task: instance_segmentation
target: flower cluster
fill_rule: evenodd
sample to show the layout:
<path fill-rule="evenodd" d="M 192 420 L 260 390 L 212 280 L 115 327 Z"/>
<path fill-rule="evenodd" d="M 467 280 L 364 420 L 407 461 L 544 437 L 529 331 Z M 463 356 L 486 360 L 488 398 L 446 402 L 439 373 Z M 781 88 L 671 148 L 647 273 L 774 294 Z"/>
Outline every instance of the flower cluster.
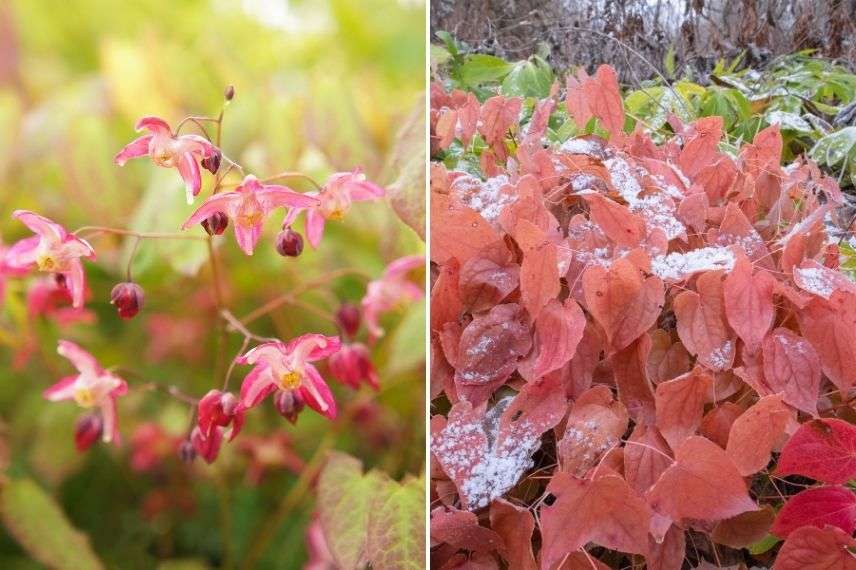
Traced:
<path fill-rule="evenodd" d="M 233 329 L 244 334 L 244 346 L 229 368 L 222 389 L 212 389 L 199 399 L 186 395 L 174 386 L 145 385 L 146 389 L 158 388 L 194 407 L 195 420 L 186 438 L 176 441 L 155 424 L 141 424 L 132 439 L 132 467 L 143 472 L 154 468 L 166 453 L 177 452 L 186 461 L 200 455 L 208 464 L 216 459 L 224 442 L 232 441 L 240 434 L 248 413 L 271 395 L 276 410 L 293 424 L 305 406 L 331 420 L 337 417 L 337 401 L 317 365 L 328 360 L 331 375 L 355 390 L 364 383 L 377 390 L 380 382 L 367 346 L 354 340 L 364 318 L 373 342 L 383 333 L 378 324 L 379 315 L 423 294 L 421 288 L 406 280 L 407 272 L 423 265 L 422 257 L 408 257 L 392 262 L 381 278 L 370 283 L 361 307 L 345 304 L 335 320 L 348 342 L 343 345 L 340 337 L 310 333 L 285 341 L 261 338 L 248 331 L 218 300 L 216 309 Z M 231 224 L 238 247 L 248 256 L 256 250 L 267 218 L 281 209 L 285 220 L 274 245 L 281 256 L 298 257 L 303 250 L 303 238 L 292 225 L 303 212 L 309 244 L 319 248 L 326 221 L 342 220 L 353 202 L 381 200 L 385 189 L 365 178 L 360 169 L 334 174 L 322 185 L 305 175 L 291 172 L 263 179 L 244 172 L 244 168 L 227 157 L 206 135 L 179 134 L 183 125 L 200 119 L 189 116 L 174 129 L 160 117 L 143 117 L 135 128 L 146 133 L 125 146 L 113 159 L 119 167 L 132 158 L 149 157 L 156 166 L 176 169 L 184 182 L 188 204 L 193 203 L 203 190 L 202 169 L 213 174 L 212 192 L 181 226 L 182 231 L 199 224 L 209 237 L 222 234 Z M 50 275 L 33 282 L 27 296 L 30 314 L 65 323 L 91 323 L 96 316 L 84 306 L 89 294 L 82 259 L 95 260 L 94 248 L 78 234 L 113 233 L 143 239 L 188 239 L 184 234 L 147 234 L 102 227 L 84 228 L 74 232 L 39 214 L 19 209 L 12 215 L 35 234 L 7 247 L 0 246 L 0 289 L 9 278 L 20 278 L 36 270 Z M 99 439 L 118 444 L 117 399 L 128 392 L 128 383 L 113 371 L 103 368 L 93 356 L 72 341 L 59 340 L 58 353 L 70 361 L 79 373 L 61 379 L 43 393 L 49 401 L 72 400 L 85 410 L 74 431 L 78 450 L 86 450 Z M 249 436 L 239 448 L 253 464 L 250 480 L 259 481 L 265 468 L 280 465 L 299 471 L 303 462 L 288 450 L 288 440 Z M 121 319 L 132 319 L 143 309 L 145 294 L 131 278 L 132 253 L 125 281 L 116 284 L 109 297 Z M 234 366 L 250 366 L 237 395 L 228 390 L 229 377 Z M 299 177 L 313 183 L 317 190 L 303 193 L 273 181 Z M 234 170 L 244 177 L 238 184 L 226 185 L 225 180 Z M 235 94 L 227 90 L 227 104 Z M 215 122 L 219 132 L 222 115 Z M 152 328 L 159 322 L 154 314 Z"/>

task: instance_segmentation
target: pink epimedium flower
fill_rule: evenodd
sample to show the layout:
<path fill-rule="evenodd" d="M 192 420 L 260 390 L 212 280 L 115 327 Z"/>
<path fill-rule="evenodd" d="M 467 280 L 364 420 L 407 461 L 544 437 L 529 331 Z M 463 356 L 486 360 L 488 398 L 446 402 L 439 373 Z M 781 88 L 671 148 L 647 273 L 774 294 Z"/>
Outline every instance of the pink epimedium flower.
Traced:
<path fill-rule="evenodd" d="M 421 299 L 424 295 L 422 287 L 407 280 L 407 275 L 410 271 L 424 266 L 426 260 L 421 256 L 416 255 L 399 258 L 388 265 L 380 279 L 374 280 L 368 284 L 366 294 L 361 302 L 364 318 L 372 340 L 383 336 L 384 330 L 380 327 L 379 320 L 381 313 L 392 310 L 401 305 Z"/>
<path fill-rule="evenodd" d="M 19 241 L 9 248 L 6 254 L 6 263 L 13 268 L 36 268 L 41 271 L 61 275 L 72 297 L 72 306 L 76 308 L 82 307 L 85 293 L 85 275 L 80 257 L 95 260 L 95 252 L 89 243 L 67 232 L 64 227 L 42 216 L 26 210 L 16 210 L 12 217 L 19 220 L 37 235 Z"/>
<path fill-rule="evenodd" d="M 149 156 L 154 164 L 163 167 L 177 169 L 185 183 L 188 204 L 192 203 L 194 198 L 201 190 L 201 175 L 199 162 L 220 155 L 220 151 L 205 138 L 197 135 L 190 134 L 175 136 L 168 123 L 159 117 L 142 117 L 134 127 L 138 132 L 146 130 L 150 133 L 136 139 L 124 147 L 114 158 L 115 165 L 123 166 L 129 159 L 145 156 Z"/>
<path fill-rule="evenodd" d="M 342 172 L 331 175 L 320 191 L 306 193 L 318 197 L 319 201 L 314 207 L 304 208 L 298 207 L 290 209 L 283 223 L 283 227 L 290 227 L 302 211 L 306 209 L 306 236 L 313 248 L 317 248 L 323 236 L 326 220 L 335 221 L 342 220 L 350 208 L 353 202 L 376 200 L 385 197 L 385 189 L 372 182 L 368 181 L 359 168 L 351 172 Z"/>
<path fill-rule="evenodd" d="M 330 356 L 328 361 L 331 374 L 341 382 L 354 389 L 358 389 L 361 383 L 365 382 L 375 390 L 379 389 L 379 377 L 370 359 L 370 355 L 366 346 L 361 343 L 344 344 L 339 351 Z"/>
<path fill-rule="evenodd" d="M 273 210 L 280 207 L 304 208 L 318 205 L 319 200 L 307 194 L 301 194 L 285 186 L 264 184 L 254 176 L 248 175 L 239 186 L 232 191 L 218 193 L 208 198 L 204 204 L 183 224 L 182 229 L 187 229 L 219 212 L 223 213 L 232 220 L 236 239 L 239 246 L 247 255 L 251 255 L 261 235 L 264 222 Z"/>
<path fill-rule="evenodd" d="M 340 339 L 319 334 L 305 334 L 286 343 L 280 342 L 269 342 L 257 346 L 239 358 L 237 363 L 254 365 L 253 369 L 244 379 L 240 393 L 240 405 L 246 408 L 254 407 L 271 394 L 278 391 L 295 392 L 303 402 L 318 413 L 333 420 L 336 415 L 336 403 L 328 386 L 316 368 L 311 363 L 328 357 L 340 350 Z"/>
<path fill-rule="evenodd" d="M 44 391 L 44 397 L 50 401 L 74 400 L 79 406 L 85 409 L 97 408 L 100 412 L 103 422 L 102 440 L 106 442 L 119 441 L 119 436 L 116 412 L 116 398 L 127 393 L 127 385 L 124 380 L 101 367 L 93 356 L 74 343 L 61 339 L 58 344 L 58 353 L 68 359 L 79 370 L 77 375 L 64 377 L 58 382 Z"/>
<path fill-rule="evenodd" d="M 28 314 L 32 319 L 42 317 L 53 320 L 61 326 L 67 326 L 77 323 L 92 324 L 95 320 L 95 313 L 83 307 L 75 308 L 71 306 L 72 296 L 63 279 L 59 280 L 50 276 L 33 282 L 27 291 L 26 302 Z"/>

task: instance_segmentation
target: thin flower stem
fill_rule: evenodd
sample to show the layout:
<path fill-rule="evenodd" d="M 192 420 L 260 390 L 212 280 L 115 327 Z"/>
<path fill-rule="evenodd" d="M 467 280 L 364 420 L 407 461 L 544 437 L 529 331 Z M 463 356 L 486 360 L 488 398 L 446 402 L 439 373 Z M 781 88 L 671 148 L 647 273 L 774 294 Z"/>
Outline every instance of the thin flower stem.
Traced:
<path fill-rule="evenodd" d="M 296 288 L 292 291 L 279 296 L 273 299 L 242 317 L 239 321 L 247 325 L 261 317 L 268 314 L 285 304 L 293 303 L 298 295 L 319 285 L 329 280 L 348 275 L 353 275 L 361 277 L 368 280 L 372 278 L 365 272 L 356 268 L 342 268 L 342 269 L 330 271 Z"/>
<path fill-rule="evenodd" d="M 132 273 L 131 273 L 133 261 L 136 253 L 143 238 L 136 236 L 134 243 L 130 252 L 126 268 L 126 282 L 132 282 Z"/>
<path fill-rule="evenodd" d="M 174 385 L 170 385 L 168 386 L 154 382 L 148 382 L 139 386 L 140 390 L 149 391 L 158 390 L 174 398 L 191 406 L 196 406 L 199 400 L 187 394 Z"/>
<path fill-rule="evenodd" d="M 141 239 L 165 239 L 188 240 L 205 240 L 209 237 L 189 234 L 175 233 L 145 232 L 139 232 L 117 228 L 98 226 L 84 226 L 72 232 L 73 236 L 85 232 L 94 234 L 100 234 L 104 233 L 127 236 L 132 236 Z"/>
<path fill-rule="evenodd" d="M 236 331 L 242 334 L 245 339 L 249 339 L 261 342 L 266 342 L 277 341 L 278 339 L 260 336 L 253 333 L 227 309 L 223 309 L 220 313 L 223 318 L 228 324 L 232 331 Z"/>
<path fill-rule="evenodd" d="M 223 386 L 221 391 L 228 391 L 231 375 L 237 363 L 238 357 L 242 355 L 246 350 L 248 346 L 251 339 L 245 336 L 240 349 L 237 356 L 233 358 L 225 374 Z"/>

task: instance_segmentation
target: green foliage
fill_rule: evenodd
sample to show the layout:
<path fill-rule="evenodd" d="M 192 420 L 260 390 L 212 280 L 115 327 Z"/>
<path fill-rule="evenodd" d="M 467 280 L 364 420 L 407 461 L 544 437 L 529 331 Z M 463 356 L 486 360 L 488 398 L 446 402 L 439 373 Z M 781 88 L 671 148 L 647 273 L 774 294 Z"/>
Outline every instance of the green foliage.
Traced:
<path fill-rule="evenodd" d="M 345 454 L 332 452 L 319 479 L 319 508 L 321 525 L 332 553 L 338 564 L 345 570 L 360 568 L 367 564 L 377 570 L 415 570 L 424 567 L 425 479 L 408 478 L 400 483 L 377 471 L 363 473 L 362 462 Z"/>
<path fill-rule="evenodd" d="M 48 567 L 57 570 L 97 570 L 105 567 L 92 550 L 86 536 L 72 526 L 59 506 L 36 483 L 29 479 L 12 479 L 5 482 L 0 489 L 0 518 L 19 542 L 33 558 Z"/>

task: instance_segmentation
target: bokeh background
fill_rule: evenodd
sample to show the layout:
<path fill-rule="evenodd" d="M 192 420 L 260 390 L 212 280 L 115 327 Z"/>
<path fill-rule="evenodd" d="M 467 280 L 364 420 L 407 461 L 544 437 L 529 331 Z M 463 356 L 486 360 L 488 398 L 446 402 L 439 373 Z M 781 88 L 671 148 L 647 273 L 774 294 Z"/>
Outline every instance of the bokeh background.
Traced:
<path fill-rule="evenodd" d="M 423 133 L 425 3 L 420 0 L 127 0 L 13 0 L 0 3 L 0 233 L 7 244 L 29 234 L 8 215 L 16 208 L 34 209 L 74 229 L 87 224 L 172 233 L 190 212 L 177 172 L 153 167 L 146 159 L 115 167 L 111 157 L 134 136 L 133 124 L 141 115 L 158 115 L 173 123 L 188 114 L 218 114 L 225 85 L 234 84 L 237 95 L 224 114 L 223 151 L 259 175 L 297 169 L 323 180 L 328 174 L 362 165 L 370 179 L 393 185 L 403 197 L 400 208 L 410 223 L 418 226 Z M 135 320 L 121 321 L 108 301 L 112 285 L 123 280 L 131 243 L 111 235 L 91 238 L 100 258 L 86 266 L 91 292 L 89 322 L 65 323 L 55 315 L 35 315 L 27 309 L 26 293 L 36 277 L 9 280 L 0 311 L 0 467 L 3 481 L 32 481 L 31 509 L 3 514 L 19 527 L 0 531 L 0 568 L 41 568 L 30 556 L 36 548 L 61 548 L 49 525 L 52 499 L 87 538 L 107 568 L 238 568 L 264 528 L 274 534 L 255 568 L 300 568 L 306 559 L 305 534 L 314 506 L 310 493 L 281 522 L 272 516 L 297 477 L 282 464 L 289 453 L 308 461 L 331 431 L 331 424 L 309 411 L 292 427 L 267 404 L 251 413 L 244 433 L 209 467 L 199 460 L 188 466 L 176 459 L 175 444 L 188 432 L 189 407 L 142 384 L 174 385 L 196 397 L 218 384 L 218 356 L 227 360 L 238 351 L 242 338 L 234 334 L 219 348 L 212 276 L 204 243 L 144 241 L 135 257 L 133 275 L 146 291 L 146 307 Z M 279 219 L 272 219 L 252 259 L 238 251 L 230 227 L 216 245 L 226 284 L 226 305 L 239 317 L 274 297 L 332 270 L 349 267 L 376 277 L 391 259 L 425 251 L 420 237 L 385 203 L 355 205 L 343 223 L 330 224 L 321 247 L 294 260 L 277 256 L 273 243 Z M 424 303 L 404 307 L 383 319 L 387 332 L 372 353 L 381 374 L 381 392 L 353 392 L 331 381 L 341 406 L 359 405 L 355 419 L 336 429 L 332 445 L 397 478 L 424 469 Z M 120 366 L 132 388 L 119 407 L 123 447 L 96 446 L 81 455 L 72 440 L 79 408 L 70 403 L 51 404 L 42 399 L 41 390 L 73 370 L 55 351 L 57 338 L 73 339 L 94 353 L 105 366 Z M 252 324 L 256 334 L 289 338 L 305 332 L 336 333 L 326 318 L 343 301 L 359 302 L 367 281 L 352 273 L 303 293 L 299 305 L 286 306 Z M 252 459 L 236 444 L 246 437 L 280 435 Z M 28 524 L 45 538 L 23 545 L 14 539 Z M 248 368 L 239 367 L 231 382 L 235 391 Z M 203 196 L 209 192 L 211 176 L 204 172 Z M 260 483 L 250 475 L 266 465 Z"/>

